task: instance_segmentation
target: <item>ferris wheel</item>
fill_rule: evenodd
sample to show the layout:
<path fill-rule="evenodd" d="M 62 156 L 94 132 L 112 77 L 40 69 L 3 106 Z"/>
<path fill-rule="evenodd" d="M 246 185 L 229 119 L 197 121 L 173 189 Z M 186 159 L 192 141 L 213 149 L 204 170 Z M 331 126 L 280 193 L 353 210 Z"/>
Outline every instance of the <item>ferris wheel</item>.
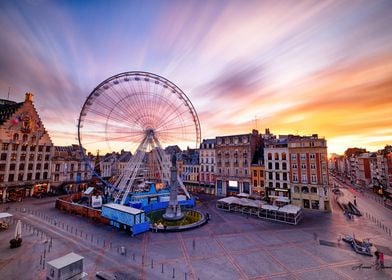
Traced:
<path fill-rule="evenodd" d="M 102 155 L 123 151 L 130 151 L 133 156 L 126 162 L 125 166 L 114 182 L 109 183 L 102 180 L 109 185 L 115 201 L 124 204 L 126 197 L 132 189 L 136 179 L 140 177 L 147 167 L 151 167 L 151 161 L 159 166 L 155 168 L 159 171 L 161 180 L 167 179 L 170 166 L 170 158 L 164 153 L 163 148 L 172 145 L 177 145 L 181 147 L 199 147 L 201 136 L 201 131 L 198 116 L 189 98 L 175 84 L 160 76 L 151 73 L 134 71 L 122 73 L 106 79 L 93 90 L 87 98 L 81 110 L 78 122 L 78 140 L 82 151 L 86 157 L 88 152 L 94 153 L 98 151 Z"/>

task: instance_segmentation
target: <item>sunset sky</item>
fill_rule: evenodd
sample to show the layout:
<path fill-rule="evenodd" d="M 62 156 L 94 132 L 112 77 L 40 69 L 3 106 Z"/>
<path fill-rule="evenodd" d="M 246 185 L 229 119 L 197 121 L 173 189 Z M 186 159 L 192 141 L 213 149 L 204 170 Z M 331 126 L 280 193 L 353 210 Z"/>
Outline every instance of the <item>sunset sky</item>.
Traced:
<path fill-rule="evenodd" d="M 213 138 L 220 135 L 247 133 L 256 127 L 261 131 L 268 127 L 275 134 L 295 134 L 306 135 L 316 133 L 328 139 L 328 153 L 343 153 L 346 148 L 355 146 L 374 151 L 392 142 L 392 1 L 261 1 L 91 1 L 1 0 L 0 6 L 0 98 L 6 99 L 10 87 L 10 99 L 18 102 L 23 101 L 25 92 L 33 92 L 35 105 L 55 145 L 66 145 L 77 143 L 77 119 L 87 96 L 99 83 L 118 73 L 137 70 L 152 72 L 168 79 L 181 88 L 192 102 L 199 116 L 203 138 Z"/>

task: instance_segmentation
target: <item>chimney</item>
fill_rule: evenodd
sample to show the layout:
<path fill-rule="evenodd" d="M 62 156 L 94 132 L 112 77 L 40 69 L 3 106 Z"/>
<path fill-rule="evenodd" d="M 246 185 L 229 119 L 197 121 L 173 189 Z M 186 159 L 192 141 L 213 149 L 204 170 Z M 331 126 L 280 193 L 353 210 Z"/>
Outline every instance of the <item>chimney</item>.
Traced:
<path fill-rule="evenodd" d="M 33 94 L 29 92 L 25 93 L 25 102 L 33 102 Z"/>

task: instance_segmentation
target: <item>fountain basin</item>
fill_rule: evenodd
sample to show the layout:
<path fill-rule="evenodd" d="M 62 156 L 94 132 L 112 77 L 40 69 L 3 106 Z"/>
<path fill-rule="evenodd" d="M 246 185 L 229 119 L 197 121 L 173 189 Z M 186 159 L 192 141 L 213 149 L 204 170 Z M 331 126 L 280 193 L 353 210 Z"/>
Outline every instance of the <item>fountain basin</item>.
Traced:
<path fill-rule="evenodd" d="M 178 220 L 165 220 L 164 218 L 165 210 L 160 210 L 158 211 L 153 211 L 147 215 L 150 220 L 150 229 L 154 232 L 175 232 L 188 230 L 200 227 L 209 221 L 203 213 L 196 210 L 183 210 L 182 212 L 184 215 L 182 219 Z"/>

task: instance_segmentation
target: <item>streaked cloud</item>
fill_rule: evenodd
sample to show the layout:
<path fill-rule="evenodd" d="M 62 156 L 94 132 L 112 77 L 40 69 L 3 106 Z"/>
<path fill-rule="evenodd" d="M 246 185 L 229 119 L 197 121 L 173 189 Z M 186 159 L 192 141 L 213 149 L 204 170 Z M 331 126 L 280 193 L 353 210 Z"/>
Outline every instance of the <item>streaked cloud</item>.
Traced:
<path fill-rule="evenodd" d="M 246 133 L 256 126 L 260 129 L 268 127 L 275 133 L 321 134 L 329 141 L 330 152 L 343 151 L 354 143 L 375 149 L 391 143 L 392 113 L 390 115 L 392 82 L 392 34 L 389 30 L 392 25 L 392 1 L 301 1 L 295 4 L 291 1 L 57 1 L 32 0 L 7 1 L 0 1 L 0 88 L 3 98 L 11 87 L 11 99 L 21 102 L 25 91 L 35 92 L 35 104 L 54 142 L 62 145 L 75 143 L 76 125 L 80 110 L 87 96 L 100 82 L 117 73 L 135 70 L 151 71 L 167 78 L 175 83 L 188 95 L 199 114 L 204 138 L 227 134 Z"/>

